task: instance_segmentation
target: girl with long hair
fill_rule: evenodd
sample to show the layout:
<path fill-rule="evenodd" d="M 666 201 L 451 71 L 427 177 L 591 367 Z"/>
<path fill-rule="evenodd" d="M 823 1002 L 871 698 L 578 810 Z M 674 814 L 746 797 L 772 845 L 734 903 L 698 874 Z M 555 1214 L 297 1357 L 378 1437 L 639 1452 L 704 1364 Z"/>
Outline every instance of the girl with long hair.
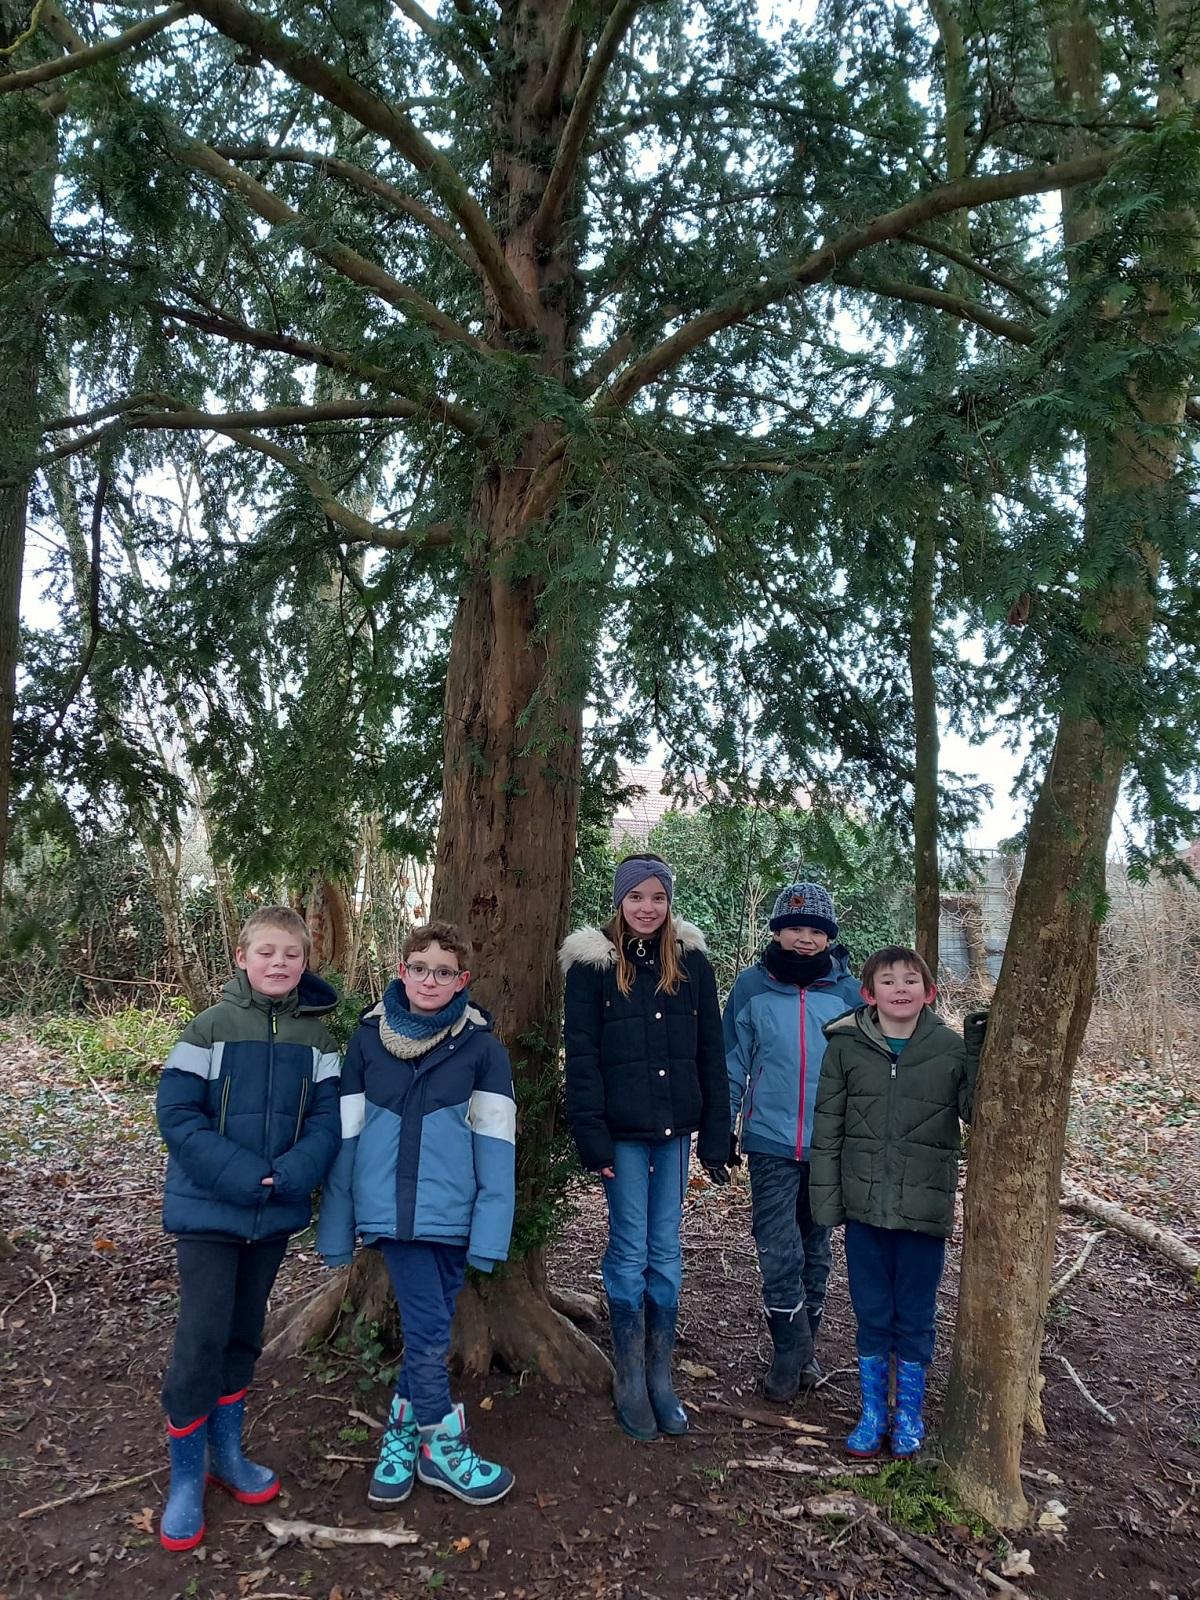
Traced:
<path fill-rule="evenodd" d="M 687 1432 L 687 1417 L 673 1389 L 670 1373 L 682 1276 L 680 1228 L 693 1133 L 698 1133 L 698 1157 L 715 1183 L 728 1182 L 730 1111 L 716 982 L 699 929 L 672 916 L 674 876 L 662 857 L 644 851 L 619 862 L 613 884 L 614 915 L 605 928 L 584 927 L 568 936 L 559 956 L 566 980 L 565 1029 L 567 1115 L 582 1165 L 603 1179 L 609 1215 L 609 1237 L 601 1268 L 610 1310 L 614 1357 L 614 1399 L 619 1423 L 630 1436 L 645 1440 Z"/>

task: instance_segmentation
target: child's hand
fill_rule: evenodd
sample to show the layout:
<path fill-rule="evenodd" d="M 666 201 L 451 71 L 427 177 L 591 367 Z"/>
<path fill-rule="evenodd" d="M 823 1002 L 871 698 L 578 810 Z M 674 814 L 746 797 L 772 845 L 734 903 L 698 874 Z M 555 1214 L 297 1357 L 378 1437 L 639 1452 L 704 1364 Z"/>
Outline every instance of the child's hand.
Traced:
<path fill-rule="evenodd" d="M 607 1166 L 599 1169 L 599 1174 L 602 1178 L 611 1180 L 615 1178 L 615 1169 L 611 1166 Z"/>
<path fill-rule="evenodd" d="M 963 1037 L 968 1050 L 976 1055 L 982 1050 L 989 1019 L 989 1010 L 984 1008 L 967 1013 L 963 1023 Z"/>
<path fill-rule="evenodd" d="M 261 1184 L 264 1186 L 274 1186 L 274 1177 L 266 1177 L 261 1180 Z"/>

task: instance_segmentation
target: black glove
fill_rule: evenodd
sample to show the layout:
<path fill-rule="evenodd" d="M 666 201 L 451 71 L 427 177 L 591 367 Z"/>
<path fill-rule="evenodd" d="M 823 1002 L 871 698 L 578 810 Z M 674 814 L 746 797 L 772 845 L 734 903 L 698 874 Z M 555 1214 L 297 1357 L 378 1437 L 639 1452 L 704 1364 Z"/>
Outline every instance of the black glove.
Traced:
<path fill-rule="evenodd" d="M 703 1161 L 701 1164 L 711 1183 L 717 1186 L 726 1186 L 730 1180 L 728 1166 L 724 1164 L 710 1164 Z"/>
<path fill-rule="evenodd" d="M 978 1055 L 982 1050 L 989 1019 L 989 1008 L 984 1008 L 970 1012 L 965 1016 L 963 1024 L 963 1037 L 968 1052 L 973 1055 Z"/>
<path fill-rule="evenodd" d="M 738 1136 L 736 1130 L 731 1130 L 729 1146 L 728 1167 L 741 1167 L 743 1159 L 738 1147 Z"/>

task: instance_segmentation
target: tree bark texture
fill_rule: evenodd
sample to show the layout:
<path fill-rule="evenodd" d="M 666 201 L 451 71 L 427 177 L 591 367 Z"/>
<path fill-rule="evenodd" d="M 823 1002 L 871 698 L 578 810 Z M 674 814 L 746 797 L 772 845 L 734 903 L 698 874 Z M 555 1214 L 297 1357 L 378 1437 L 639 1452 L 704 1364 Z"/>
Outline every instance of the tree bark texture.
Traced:
<path fill-rule="evenodd" d="M 510 563 L 523 541 L 547 533 L 526 495 L 539 467 L 555 442 L 551 426 L 539 421 L 495 451 L 478 472 L 470 514 L 480 536 L 464 574 L 451 640 L 445 703 L 444 781 L 432 912 L 460 923 L 472 949 L 473 992 L 490 1011 L 513 1060 L 518 1106 L 518 1209 L 530 1210 L 540 1197 L 547 1157 L 560 1115 L 558 946 L 567 928 L 580 781 L 581 691 L 573 676 L 572 642 L 540 615 L 542 584 L 536 577 L 514 576 Z M 541 0 L 506 10 L 496 48 L 501 76 L 494 101 L 493 220 L 509 264 L 538 316 L 533 343 L 544 371 L 566 380 L 573 334 L 571 319 L 577 249 L 570 228 L 558 228 L 548 246 L 534 238 L 533 222 L 581 69 L 577 46 L 563 72 L 562 91 L 548 110 L 534 105 L 568 10 L 567 0 Z M 493 1354 L 574 1381 L 603 1384 L 608 1364 L 548 1302 L 537 1251 L 493 1281 L 463 1292 L 458 1342 L 469 1365 L 486 1368 Z M 529 332 L 507 328 L 501 309 L 489 294 L 487 325 L 492 342 L 529 341 Z"/>
<path fill-rule="evenodd" d="M 939 826 L 938 786 L 939 741 L 933 643 L 936 572 L 936 533 L 931 511 L 919 522 L 915 534 L 912 583 L 911 623 L 909 656 L 914 719 L 914 807 L 913 814 L 916 948 L 937 980 L 939 960 L 939 930 L 941 907 L 938 836 Z"/>
<path fill-rule="evenodd" d="M 1089 693 L 1084 662 L 1078 681 L 1066 683 L 1054 750 L 1032 815 L 1025 860 L 981 1064 L 966 1193 L 963 1267 L 944 1443 L 951 1474 L 964 1498 L 1000 1527 L 1018 1526 L 1028 1513 L 1020 1478 L 1021 1437 L 1036 1373 L 1048 1289 L 1073 1067 L 1091 1006 L 1100 926 L 1104 915 L 1105 857 L 1121 776 L 1133 733 L 1128 716 L 1109 726 Z M 1133 390 L 1128 393 L 1136 423 L 1087 440 L 1083 559 L 1101 559 L 1106 531 L 1103 519 L 1123 499 L 1129 515 L 1127 559 L 1109 565 L 1110 576 L 1090 597 L 1098 659 L 1116 659 L 1136 675 L 1145 660 L 1159 556 L 1138 525 L 1136 509 L 1169 492 L 1186 396 L 1181 389 Z M 1094 105 L 1099 91 L 1099 36 L 1082 4 L 1059 13 L 1050 39 L 1061 100 L 1074 113 Z M 1087 237 L 1100 221 L 1087 194 L 1064 196 L 1064 236 L 1069 245 Z M 1138 335 L 1149 344 L 1157 338 L 1152 295 Z M 1169 61 L 1163 81 L 1184 82 Z"/>
<path fill-rule="evenodd" d="M 9 837 L 17 671 L 20 647 L 20 606 L 29 488 L 24 465 L 35 455 L 39 437 L 39 378 L 46 333 L 45 287 L 37 255 L 49 246 L 49 216 L 57 154 L 56 128 L 51 106 L 40 98 L 13 95 L 0 109 L 0 321 L 4 326 L 3 380 L 0 384 L 0 899 Z M 32 15 L 29 0 L 0 0 L 0 46 L 8 47 L 29 28 Z"/>

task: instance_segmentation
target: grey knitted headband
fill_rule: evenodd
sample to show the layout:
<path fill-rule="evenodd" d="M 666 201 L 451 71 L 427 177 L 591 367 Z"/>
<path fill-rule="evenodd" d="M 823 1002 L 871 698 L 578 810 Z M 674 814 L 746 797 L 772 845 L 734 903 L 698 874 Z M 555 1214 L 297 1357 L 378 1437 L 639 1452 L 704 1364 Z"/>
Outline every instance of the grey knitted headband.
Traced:
<path fill-rule="evenodd" d="M 613 904 L 618 907 L 629 893 L 648 878 L 655 878 L 665 889 L 669 904 L 673 897 L 673 874 L 668 866 L 660 861 L 639 857 L 634 857 L 621 863 L 616 869 L 613 888 Z"/>

